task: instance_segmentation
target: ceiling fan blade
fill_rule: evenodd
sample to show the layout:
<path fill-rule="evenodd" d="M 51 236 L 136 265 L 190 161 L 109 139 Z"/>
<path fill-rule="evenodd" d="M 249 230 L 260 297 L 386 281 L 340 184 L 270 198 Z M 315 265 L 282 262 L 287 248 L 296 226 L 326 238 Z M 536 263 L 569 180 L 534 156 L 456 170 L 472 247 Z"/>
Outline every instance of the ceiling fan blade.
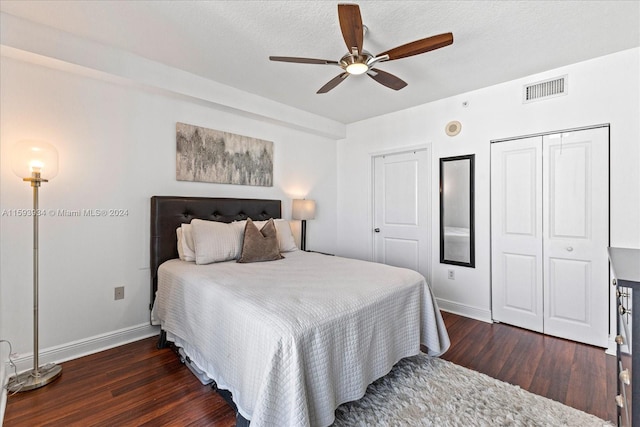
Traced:
<path fill-rule="evenodd" d="M 349 76 L 349 73 L 345 72 L 344 72 L 331 80 L 318 90 L 317 93 L 318 94 L 326 93 L 334 88 L 343 81 Z"/>
<path fill-rule="evenodd" d="M 392 74 L 378 69 L 373 68 L 366 73 L 373 79 L 379 83 L 385 86 L 395 90 L 399 90 L 407 86 L 406 82 Z"/>
<path fill-rule="evenodd" d="M 361 53 L 363 44 L 364 34 L 362 21 L 359 6 L 355 4 L 338 4 L 338 10 L 339 20 L 341 31 L 349 53 L 353 53 L 354 47 L 357 51 L 357 55 Z"/>
<path fill-rule="evenodd" d="M 377 55 L 378 57 L 388 55 L 390 60 L 399 59 L 420 54 L 443 47 L 447 46 L 453 43 L 453 35 L 451 32 L 442 34 L 422 39 L 399 46 Z"/>
<path fill-rule="evenodd" d="M 290 62 L 296 63 L 319 64 L 324 64 L 339 65 L 338 61 L 320 59 L 308 58 L 293 57 L 273 56 L 268 57 L 271 61 Z"/>

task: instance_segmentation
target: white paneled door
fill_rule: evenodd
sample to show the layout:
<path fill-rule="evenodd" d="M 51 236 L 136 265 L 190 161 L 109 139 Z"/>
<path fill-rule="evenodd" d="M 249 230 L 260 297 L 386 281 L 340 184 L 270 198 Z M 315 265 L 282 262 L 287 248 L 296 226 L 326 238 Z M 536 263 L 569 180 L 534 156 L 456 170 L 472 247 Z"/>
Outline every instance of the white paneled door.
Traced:
<path fill-rule="evenodd" d="M 543 333 L 543 283 L 542 268 L 543 264 L 542 247 L 542 146 L 540 137 L 535 137 L 494 144 L 491 147 L 491 186 L 492 274 L 492 307 L 494 319 L 500 321 Z"/>
<path fill-rule="evenodd" d="M 550 334 L 605 347 L 607 343 L 609 295 L 609 269 L 607 251 L 609 240 L 609 214 L 608 127 L 543 136 L 543 178 L 545 198 L 543 221 L 546 225 L 543 242 L 544 270 L 545 331 Z"/>
<path fill-rule="evenodd" d="M 606 347 L 608 334 L 608 268 L 607 247 L 609 242 L 608 145 L 608 128 L 602 127 L 492 144 L 492 173 L 492 298 L 494 319 L 552 335 L 599 346 Z"/>
<path fill-rule="evenodd" d="M 373 157 L 373 249 L 375 261 L 395 266 L 409 268 L 419 272 L 428 279 L 430 275 L 430 235 L 428 202 L 430 198 L 429 188 L 430 166 L 429 151 L 424 149 L 409 152 Z"/>

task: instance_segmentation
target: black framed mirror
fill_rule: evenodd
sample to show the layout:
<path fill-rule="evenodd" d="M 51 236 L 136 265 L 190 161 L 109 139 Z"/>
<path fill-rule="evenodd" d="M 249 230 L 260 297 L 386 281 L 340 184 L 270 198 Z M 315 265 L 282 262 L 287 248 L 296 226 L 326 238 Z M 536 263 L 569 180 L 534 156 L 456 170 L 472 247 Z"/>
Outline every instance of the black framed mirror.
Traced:
<path fill-rule="evenodd" d="M 475 154 L 441 158 L 440 163 L 440 263 L 451 264 L 475 268 L 475 240 L 474 217 L 474 164 Z"/>

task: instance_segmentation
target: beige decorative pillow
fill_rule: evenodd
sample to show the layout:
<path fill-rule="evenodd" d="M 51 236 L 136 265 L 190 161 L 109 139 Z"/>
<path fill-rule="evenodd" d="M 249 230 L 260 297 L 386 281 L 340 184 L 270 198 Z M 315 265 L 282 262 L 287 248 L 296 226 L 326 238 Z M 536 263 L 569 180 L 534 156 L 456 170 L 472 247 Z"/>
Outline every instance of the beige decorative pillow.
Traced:
<path fill-rule="evenodd" d="M 288 252 L 298 250 L 295 241 L 294 237 L 291 230 L 290 222 L 285 219 L 276 219 L 275 222 L 280 248 L 280 252 Z"/>
<path fill-rule="evenodd" d="M 257 228 L 251 219 L 248 219 L 245 226 L 241 257 L 238 259 L 237 263 L 246 263 L 277 260 L 284 258 L 280 253 L 278 238 L 276 228 L 273 219 L 268 220 L 261 230 Z"/>
<path fill-rule="evenodd" d="M 242 226 L 236 223 L 227 223 L 195 219 L 191 221 L 195 252 L 195 260 L 198 265 L 237 259 L 241 252 L 242 242 Z M 188 235 L 184 234 L 182 238 L 188 238 Z"/>

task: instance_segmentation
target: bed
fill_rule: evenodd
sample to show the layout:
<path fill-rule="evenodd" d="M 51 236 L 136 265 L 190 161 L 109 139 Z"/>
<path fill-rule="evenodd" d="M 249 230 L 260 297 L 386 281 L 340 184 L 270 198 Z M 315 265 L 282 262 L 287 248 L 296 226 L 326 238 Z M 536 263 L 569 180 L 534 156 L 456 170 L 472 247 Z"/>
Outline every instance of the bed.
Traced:
<path fill-rule="evenodd" d="M 399 360 L 419 353 L 422 344 L 431 355 L 439 355 L 448 349 L 449 339 L 436 303 L 424 278 L 414 271 L 368 262 L 296 250 L 286 252 L 283 259 L 268 262 L 240 263 L 233 260 L 198 265 L 178 259 L 176 229 L 197 219 L 229 223 L 250 219 L 258 221 L 282 217 L 280 200 L 179 197 L 153 196 L 151 200 L 151 293 L 154 321 L 162 326 L 161 345 L 165 340 L 175 344 L 204 377 L 211 378 L 237 412 L 238 425 L 267 426 L 327 426 L 333 422 L 335 409 L 343 403 L 361 398 L 371 382 L 387 374 Z"/>

